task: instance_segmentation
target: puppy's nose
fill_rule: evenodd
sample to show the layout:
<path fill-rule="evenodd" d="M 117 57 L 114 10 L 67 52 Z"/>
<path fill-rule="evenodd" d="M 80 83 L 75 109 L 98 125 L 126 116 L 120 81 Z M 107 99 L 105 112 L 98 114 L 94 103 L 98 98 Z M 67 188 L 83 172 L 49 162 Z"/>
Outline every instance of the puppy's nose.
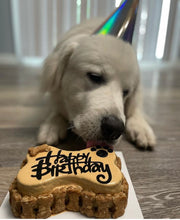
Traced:
<path fill-rule="evenodd" d="M 118 118 L 117 117 L 113 115 L 108 115 L 110 116 L 103 117 L 101 121 L 101 130 L 102 134 L 106 141 L 107 140 L 114 140 L 118 139 L 123 132 L 125 128 L 123 121 Z"/>

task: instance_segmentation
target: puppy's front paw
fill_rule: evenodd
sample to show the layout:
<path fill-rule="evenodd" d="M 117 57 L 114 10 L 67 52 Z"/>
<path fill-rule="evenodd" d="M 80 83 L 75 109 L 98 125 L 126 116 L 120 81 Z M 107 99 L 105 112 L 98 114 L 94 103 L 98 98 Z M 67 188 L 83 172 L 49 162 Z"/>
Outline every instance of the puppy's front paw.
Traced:
<path fill-rule="evenodd" d="M 59 118 L 55 117 L 57 118 L 52 118 L 41 125 L 39 130 L 38 137 L 38 143 L 42 143 L 40 144 L 46 143 L 50 145 L 57 144 L 59 140 L 60 139 L 64 139 L 66 137 L 67 131 L 67 125 L 65 121 L 63 119 Z"/>
<path fill-rule="evenodd" d="M 57 144 L 58 142 L 59 137 L 58 134 L 59 130 L 58 127 L 52 124 L 46 124 L 46 123 L 42 125 L 41 126 L 39 130 L 38 139 L 38 143 L 42 143 L 40 144 L 46 143 L 50 145 Z"/>
<path fill-rule="evenodd" d="M 156 139 L 153 131 L 149 125 L 143 118 L 139 118 L 132 117 L 128 119 L 126 125 L 126 131 L 127 137 L 139 147 L 144 148 L 150 147 L 154 147 L 156 143 Z"/>

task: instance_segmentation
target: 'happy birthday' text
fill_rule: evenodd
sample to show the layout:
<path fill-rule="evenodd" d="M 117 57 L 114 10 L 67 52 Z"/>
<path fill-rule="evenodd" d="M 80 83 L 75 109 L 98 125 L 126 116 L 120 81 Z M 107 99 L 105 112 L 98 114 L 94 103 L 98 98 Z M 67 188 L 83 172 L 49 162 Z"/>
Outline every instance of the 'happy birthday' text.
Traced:
<path fill-rule="evenodd" d="M 99 183 L 106 184 L 110 182 L 112 178 L 111 170 L 110 169 L 108 164 L 104 164 L 103 162 L 99 161 L 92 161 L 92 159 L 90 155 L 90 153 L 84 154 L 86 153 L 78 153 L 76 156 L 71 153 L 68 155 L 63 154 L 61 150 L 59 150 L 57 154 L 58 155 L 53 155 L 51 150 L 47 154 L 47 156 L 43 157 L 36 158 L 37 164 L 36 164 L 31 167 L 34 174 L 31 175 L 31 177 L 36 178 L 41 181 L 43 175 L 44 176 L 50 173 L 51 176 L 59 176 L 59 174 L 72 174 L 77 175 L 79 171 L 79 173 L 97 173 L 96 179 Z"/>

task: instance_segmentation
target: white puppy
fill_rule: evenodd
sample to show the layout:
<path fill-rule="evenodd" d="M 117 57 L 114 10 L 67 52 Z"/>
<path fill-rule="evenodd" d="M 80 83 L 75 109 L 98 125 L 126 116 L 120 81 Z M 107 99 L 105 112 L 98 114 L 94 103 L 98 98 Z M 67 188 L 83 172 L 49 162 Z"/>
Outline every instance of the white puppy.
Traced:
<path fill-rule="evenodd" d="M 47 58 L 44 64 L 42 85 L 44 90 L 50 92 L 52 103 L 52 111 L 48 118 L 40 127 L 38 138 L 38 142 L 43 143 L 53 144 L 57 143 L 59 139 L 65 139 L 68 127 L 71 123 L 72 130 L 86 141 L 88 146 L 102 142 L 109 144 L 114 144 L 124 132 L 124 127 L 126 133 L 131 141 L 135 142 L 140 147 L 155 146 L 155 136 L 151 128 L 143 117 L 141 106 L 140 77 L 138 65 L 135 53 L 132 47 L 129 43 L 123 41 L 112 36 L 96 35 L 92 35 L 93 31 L 102 23 L 102 20 L 91 20 L 75 27 L 68 32 L 56 47 L 52 53 Z"/>

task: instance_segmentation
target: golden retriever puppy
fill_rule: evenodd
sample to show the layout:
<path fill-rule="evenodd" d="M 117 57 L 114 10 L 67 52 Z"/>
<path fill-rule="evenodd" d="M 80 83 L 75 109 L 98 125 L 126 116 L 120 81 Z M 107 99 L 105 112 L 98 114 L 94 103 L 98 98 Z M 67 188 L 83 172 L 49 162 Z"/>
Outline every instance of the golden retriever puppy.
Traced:
<path fill-rule="evenodd" d="M 130 44 L 122 40 L 109 35 L 92 35 L 93 31 L 103 22 L 101 20 L 91 20 L 76 26 L 65 34 L 54 50 L 47 58 L 44 65 L 43 72 L 42 86 L 43 90 L 50 93 L 52 104 L 52 111 L 49 116 L 41 126 L 39 130 L 38 139 L 39 143 L 55 144 L 60 139 L 65 139 L 68 127 L 71 123 L 72 130 L 78 135 L 87 143 L 87 147 L 98 144 L 102 144 L 112 145 L 116 143 L 123 133 L 127 134 L 131 141 L 135 142 L 137 146 L 145 148 L 155 145 L 155 136 L 151 128 L 143 116 L 141 108 L 140 74 L 135 52 Z"/>

